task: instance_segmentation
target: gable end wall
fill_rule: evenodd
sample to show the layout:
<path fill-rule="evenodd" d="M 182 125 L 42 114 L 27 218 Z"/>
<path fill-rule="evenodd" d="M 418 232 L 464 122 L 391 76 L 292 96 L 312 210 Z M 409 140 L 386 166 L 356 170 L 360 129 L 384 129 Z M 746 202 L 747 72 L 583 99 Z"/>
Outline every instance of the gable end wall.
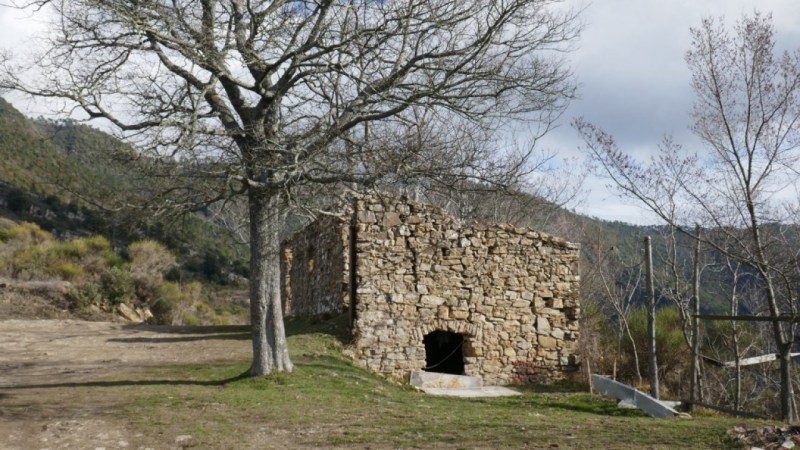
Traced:
<path fill-rule="evenodd" d="M 355 218 L 357 234 L 356 248 L 357 292 L 354 355 L 366 368 L 397 378 L 405 378 L 410 371 L 423 369 L 426 363 L 423 336 L 438 329 L 464 334 L 465 374 L 480 377 L 489 384 L 511 384 L 556 381 L 576 369 L 579 307 L 579 246 L 547 235 L 509 225 L 465 226 L 440 209 L 395 198 L 363 197 L 356 202 Z"/>

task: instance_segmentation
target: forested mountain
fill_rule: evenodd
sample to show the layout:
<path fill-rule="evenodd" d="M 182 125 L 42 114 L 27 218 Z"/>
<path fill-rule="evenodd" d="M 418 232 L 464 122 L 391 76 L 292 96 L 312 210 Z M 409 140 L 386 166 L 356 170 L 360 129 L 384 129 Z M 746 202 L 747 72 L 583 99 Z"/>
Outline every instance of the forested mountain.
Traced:
<path fill-rule="evenodd" d="M 118 199 L 147 190 L 148 180 L 137 176 L 130 165 L 109 159 L 107 149 L 114 147 L 116 156 L 127 153 L 125 145 L 106 133 L 71 120 L 59 121 L 27 118 L 6 101 L 0 97 L 0 216 L 15 221 L 31 221 L 58 236 L 104 235 L 116 246 L 121 248 L 133 241 L 144 239 L 154 239 L 164 243 L 178 256 L 186 276 L 223 284 L 247 274 L 246 246 L 236 241 L 227 230 L 206 219 L 202 213 L 176 218 L 155 219 L 141 211 L 120 209 L 106 210 L 96 202 L 103 199 Z"/>
<path fill-rule="evenodd" d="M 136 177 L 129 164 L 109 159 L 107 149 L 114 148 L 117 156 L 126 154 L 126 145 L 104 132 L 71 120 L 58 121 L 28 118 L 0 97 L 0 216 L 16 221 L 32 221 L 58 236 L 102 234 L 121 248 L 133 241 L 148 238 L 159 240 L 178 255 L 187 276 L 223 283 L 247 273 L 247 248 L 232 237 L 230 232 L 211 221 L 201 212 L 176 220 L 156 220 L 138 211 L 107 211 L 91 203 L 94 198 L 123 198 L 127 195 L 147 191 L 148 179 Z M 544 231 L 582 244 L 584 274 L 603 266 L 621 283 L 641 270 L 643 239 L 647 234 L 653 236 L 656 269 L 664 272 L 663 262 L 668 259 L 667 229 L 662 227 L 642 227 L 616 221 L 611 222 L 583 216 L 523 193 L 491 193 L 462 195 L 458 202 L 463 209 L 454 211 L 452 200 L 434 196 L 428 198 L 466 219 L 512 223 Z M 721 311 L 727 306 L 720 288 L 727 283 L 724 272 L 708 270 L 704 274 L 704 310 Z M 677 236 L 677 261 L 683 276 L 689 277 L 690 242 L 685 237 Z M 643 301 L 641 292 L 635 295 L 637 303 Z"/>

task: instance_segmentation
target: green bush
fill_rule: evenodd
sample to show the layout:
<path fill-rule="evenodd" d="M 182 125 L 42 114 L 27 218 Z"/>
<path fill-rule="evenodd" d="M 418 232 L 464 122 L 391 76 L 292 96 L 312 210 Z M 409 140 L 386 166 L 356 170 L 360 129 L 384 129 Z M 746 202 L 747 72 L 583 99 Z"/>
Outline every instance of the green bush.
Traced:
<path fill-rule="evenodd" d="M 60 241 L 55 244 L 50 251 L 53 258 L 58 258 L 70 260 L 75 260 L 86 257 L 89 253 L 89 249 L 83 239 L 77 239 L 69 241 Z"/>
<path fill-rule="evenodd" d="M 132 299 L 135 291 L 134 282 L 129 272 L 119 267 L 113 267 L 102 273 L 100 280 L 100 287 L 103 298 L 108 302 L 113 305 L 124 303 Z"/>
<path fill-rule="evenodd" d="M 0 242 L 5 243 L 0 248 L 0 273 L 16 278 L 29 279 L 42 279 L 59 278 L 70 281 L 95 280 L 110 267 L 120 267 L 124 261 L 113 250 L 108 240 L 101 236 L 75 239 L 67 241 L 55 240 L 51 234 L 41 229 L 38 225 L 30 223 L 22 223 L 0 228 Z"/>
<path fill-rule="evenodd" d="M 70 302 L 70 307 L 75 310 L 80 310 L 88 307 L 93 304 L 100 304 L 102 301 L 99 284 L 89 282 L 91 283 L 85 283 L 79 286 L 72 288 L 66 295 L 67 300 Z"/>
<path fill-rule="evenodd" d="M 182 320 L 182 325 L 189 326 L 198 326 L 202 325 L 202 323 L 200 319 L 194 313 L 188 312 L 183 315 Z"/>
<path fill-rule="evenodd" d="M 0 241 L 7 242 L 13 240 L 33 242 L 34 243 L 39 243 L 53 240 L 52 234 L 51 234 L 43 230 L 36 224 L 27 222 L 23 222 L 7 228 L 0 229 Z"/>
<path fill-rule="evenodd" d="M 163 283 L 161 280 L 145 277 L 133 275 L 134 290 L 136 299 L 142 304 L 151 305 L 158 301 L 162 295 L 161 290 Z"/>
<path fill-rule="evenodd" d="M 83 276 L 84 273 L 82 268 L 78 267 L 72 263 L 63 263 L 56 268 L 56 272 L 59 277 L 63 279 L 68 281 L 78 279 Z"/>
<path fill-rule="evenodd" d="M 690 353 L 682 331 L 680 315 L 674 307 L 667 307 L 656 310 L 656 349 L 659 371 L 659 378 L 665 381 L 661 384 L 674 391 L 677 386 L 675 385 L 678 375 L 687 372 L 690 362 Z M 637 344 L 636 348 L 640 372 L 646 379 L 648 371 L 647 340 L 647 309 L 642 307 L 632 311 L 628 320 L 634 340 Z M 626 336 L 622 341 L 623 359 L 619 367 L 619 373 L 625 379 L 633 381 L 635 369 L 633 363 L 633 351 L 629 340 Z"/>
<path fill-rule="evenodd" d="M 7 269 L 13 278 L 26 279 L 36 279 L 45 278 L 49 271 L 48 268 L 46 250 L 41 246 L 20 246 L 14 250 L 9 261 L 6 262 L 8 265 Z"/>
<path fill-rule="evenodd" d="M 176 265 L 176 259 L 163 245 L 155 241 L 148 240 L 133 243 L 128 248 L 128 252 L 131 259 L 131 271 L 134 275 L 162 279 L 164 273 Z"/>
<path fill-rule="evenodd" d="M 111 245 L 107 238 L 98 235 L 81 239 L 84 243 L 87 248 L 95 252 L 106 252 L 112 250 Z"/>
<path fill-rule="evenodd" d="M 182 298 L 178 284 L 172 283 L 165 283 L 160 286 L 158 297 L 152 301 L 149 305 L 155 323 L 164 324 L 172 324 L 173 316 L 177 306 L 181 303 Z"/>

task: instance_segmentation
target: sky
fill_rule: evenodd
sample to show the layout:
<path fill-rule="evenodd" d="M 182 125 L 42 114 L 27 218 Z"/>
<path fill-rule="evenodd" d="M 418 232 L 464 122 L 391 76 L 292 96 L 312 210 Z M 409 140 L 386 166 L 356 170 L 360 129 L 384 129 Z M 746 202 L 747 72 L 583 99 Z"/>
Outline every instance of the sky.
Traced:
<path fill-rule="evenodd" d="M 613 135 L 621 150 L 641 158 L 646 157 L 667 134 L 688 148 L 698 145 L 689 128 L 693 96 L 684 56 L 690 44 L 689 28 L 699 26 L 703 17 L 724 17 L 731 27 L 743 14 L 752 14 L 756 7 L 762 12 L 772 12 L 779 48 L 800 48 L 800 8 L 796 0 L 595 0 L 585 4 L 583 19 L 585 26 L 576 50 L 569 58 L 580 86 L 579 99 L 573 102 L 562 119 L 559 128 L 544 137 L 542 144 L 564 156 L 580 155 L 581 139 L 568 124 L 574 117 L 582 117 Z M 641 224 L 659 223 L 654 216 L 631 202 L 619 198 L 613 190 L 607 188 L 608 180 L 593 175 L 586 182 L 588 194 L 576 208 L 578 212 L 605 219 Z"/>
<path fill-rule="evenodd" d="M 568 124 L 573 118 L 582 117 L 612 134 L 622 150 L 644 158 L 665 135 L 671 135 L 675 141 L 690 147 L 696 144 L 689 129 L 693 96 L 690 86 L 690 77 L 683 58 L 690 42 L 689 28 L 698 26 L 703 16 L 724 17 L 730 26 L 743 14 L 750 14 L 756 9 L 773 14 L 779 48 L 800 47 L 800 9 L 795 0 L 568 0 L 576 7 L 584 9 L 581 18 L 585 26 L 576 50 L 567 57 L 580 84 L 579 98 L 570 105 L 558 128 L 544 137 L 540 144 L 564 157 L 580 156 L 581 140 Z M 631 202 L 619 199 L 602 177 L 590 176 L 586 183 L 587 195 L 575 207 L 578 212 L 609 220 L 616 220 L 639 224 L 658 223 L 655 218 Z M 24 51 L 31 41 L 31 33 L 42 30 L 42 23 L 30 14 L 0 6 L 0 48 L 13 48 L 16 52 Z M 41 107 L 12 96 L 10 101 L 31 116 L 46 113 Z"/>

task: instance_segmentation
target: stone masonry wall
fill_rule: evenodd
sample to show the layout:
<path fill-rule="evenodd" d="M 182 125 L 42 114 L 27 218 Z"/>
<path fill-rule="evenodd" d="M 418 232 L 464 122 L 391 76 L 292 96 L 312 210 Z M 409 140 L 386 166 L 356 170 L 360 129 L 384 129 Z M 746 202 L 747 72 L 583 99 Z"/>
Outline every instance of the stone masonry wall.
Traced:
<path fill-rule="evenodd" d="M 560 379 L 577 368 L 579 246 L 532 230 L 505 225 L 463 225 L 444 211 L 400 198 L 385 195 L 357 197 L 349 213 L 351 222 L 327 216 L 305 228 L 284 244 L 284 296 L 288 315 L 315 315 L 343 310 L 348 304 L 350 224 L 355 226 L 356 305 L 351 354 L 363 367 L 396 378 L 405 379 L 411 371 L 425 368 L 424 336 L 436 330 L 458 333 L 465 337 L 463 349 L 466 374 L 480 377 L 488 384 L 545 383 Z"/>
<path fill-rule="evenodd" d="M 348 228 L 342 219 L 331 216 L 324 216 L 293 235 L 282 243 L 281 273 L 283 277 L 282 292 L 284 312 L 287 317 L 296 316 L 316 316 L 327 313 L 342 312 L 347 306 L 347 263 L 348 253 L 346 248 Z"/>
<path fill-rule="evenodd" d="M 357 297 L 354 350 L 355 358 L 371 370 L 400 378 L 425 367 L 424 336 L 437 329 L 465 335 L 464 354 L 466 374 L 481 377 L 485 383 L 506 384 L 555 381 L 576 368 L 579 306 L 579 246 L 544 234 L 508 225 L 485 225 L 463 226 L 451 216 L 439 209 L 399 199 L 364 197 L 356 201 L 357 253 Z"/>

